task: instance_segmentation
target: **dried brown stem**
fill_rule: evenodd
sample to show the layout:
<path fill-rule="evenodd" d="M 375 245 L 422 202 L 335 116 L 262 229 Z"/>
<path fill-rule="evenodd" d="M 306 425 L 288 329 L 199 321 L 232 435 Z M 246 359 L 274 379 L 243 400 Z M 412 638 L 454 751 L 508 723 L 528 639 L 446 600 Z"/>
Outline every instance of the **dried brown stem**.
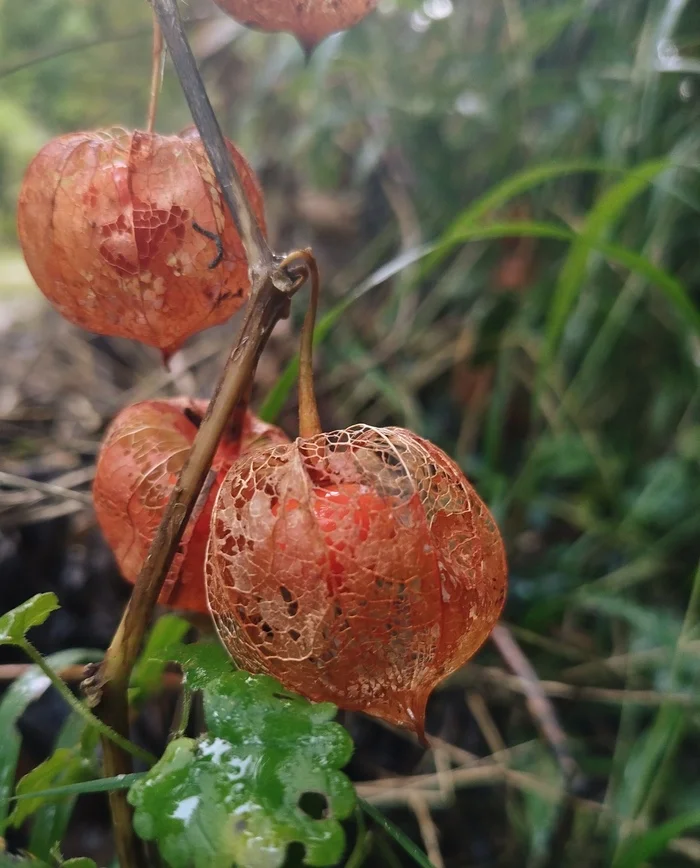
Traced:
<path fill-rule="evenodd" d="M 514 674 L 520 677 L 527 706 L 540 731 L 550 746 L 567 783 L 571 783 L 579 773 L 578 766 L 571 753 L 567 736 L 559 722 L 557 714 L 550 700 L 543 689 L 537 674 L 510 631 L 503 624 L 499 624 L 493 630 L 491 638 L 505 662 Z"/>
<path fill-rule="evenodd" d="M 260 354 L 275 324 L 288 313 L 289 295 L 277 289 L 268 279 L 255 294 L 219 383 L 164 513 L 157 533 L 136 583 L 132 596 L 100 670 L 96 686 L 102 690 L 98 709 L 103 720 L 119 733 L 126 735 L 128 731 L 127 689 L 130 675 L 141 648 L 155 605 L 202 486 L 206 478 L 222 432 L 241 398 L 245 396 Z M 123 791 L 109 794 L 120 848 L 119 858 L 123 868 L 139 864 L 134 855 L 135 848 L 126 844 L 127 837 L 133 839 L 133 832 L 128 836 L 124 833 L 125 811 L 131 821 Z M 105 774 L 109 776 L 128 773 L 131 769 L 130 759 L 121 751 L 104 742 Z"/>
<path fill-rule="evenodd" d="M 158 598 L 184 532 L 210 468 L 220 437 L 234 410 L 247 397 L 259 357 L 276 323 L 288 314 L 291 296 L 303 281 L 297 274 L 290 278 L 270 249 L 249 203 L 208 99 L 178 13 L 176 0 L 150 0 L 174 64 L 194 120 L 210 159 L 225 200 L 240 233 L 248 258 L 252 287 L 246 316 L 188 457 L 174 488 L 120 624 L 97 674 L 86 687 L 102 719 L 120 734 L 128 736 L 129 712 L 127 694 L 130 675 L 139 653 Z M 109 795 L 117 855 L 122 868 L 140 868 L 145 865 L 144 854 L 134 835 L 131 811 L 124 791 L 115 791 Z M 109 742 L 103 741 L 105 775 L 112 776 L 131 772 L 131 759 Z"/>
<path fill-rule="evenodd" d="M 154 129 L 160 91 L 161 90 L 164 58 L 164 48 L 163 35 L 154 10 L 153 15 L 152 71 L 151 78 L 149 106 L 147 120 L 147 132 L 152 133 Z"/>
<path fill-rule="evenodd" d="M 252 272 L 269 270 L 275 259 L 244 191 L 240 177 L 229 155 L 222 133 L 200 76 L 178 11 L 177 0 L 150 0 L 156 15 L 194 121 L 197 127 L 227 204 L 243 242 Z"/>

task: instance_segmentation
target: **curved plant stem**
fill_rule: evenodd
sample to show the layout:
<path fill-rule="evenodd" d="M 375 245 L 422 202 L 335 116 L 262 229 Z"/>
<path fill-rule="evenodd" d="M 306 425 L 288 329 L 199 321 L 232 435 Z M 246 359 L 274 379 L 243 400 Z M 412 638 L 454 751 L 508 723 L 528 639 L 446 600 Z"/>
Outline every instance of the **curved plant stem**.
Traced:
<path fill-rule="evenodd" d="M 75 696 L 57 672 L 48 665 L 38 650 L 29 642 L 25 640 L 20 647 L 49 680 L 53 686 L 73 711 L 85 721 L 87 725 L 95 728 L 106 738 L 128 753 L 151 765 L 157 761 L 155 756 L 137 746 L 113 730 L 91 712 L 84 703 Z"/>
<path fill-rule="evenodd" d="M 164 48 L 163 35 L 154 10 L 153 15 L 152 71 L 150 89 L 150 96 L 147 120 L 147 132 L 152 133 L 154 129 L 160 91 L 161 90 L 164 65 Z"/>
<path fill-rule="evenodd" d="M 320 289 L 320 276 L 316 260 L 309 248 L 291 252 L 281 263 L 295 273 L 296 263 L 301 263 L 302 271 L 296 270 L 302 283 L 307 275 L 311 277 L 310 298 L 302 330 L 300 342 L 298 387 L 299 393 L 299 435 L 304 438 L 314 437 L 322 431 L 314 387 L 313 370 L 313 351 L 314 333 Z"/>

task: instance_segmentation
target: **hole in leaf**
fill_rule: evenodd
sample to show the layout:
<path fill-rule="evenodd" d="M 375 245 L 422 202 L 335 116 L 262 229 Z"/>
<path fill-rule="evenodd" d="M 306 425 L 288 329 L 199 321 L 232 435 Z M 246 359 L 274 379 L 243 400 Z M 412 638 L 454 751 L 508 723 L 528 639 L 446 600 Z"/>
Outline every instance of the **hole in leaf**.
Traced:
<path fill-rule="evenodd" d="M 298 803 L 299 808 L 308 816 L 313 819 L 318 820 L 327 817 L 329 807 L 327 797 L 322 793 L 311 791 L 302 794 Z"/>
<path fill-rule="evenodd" d="M 289 845 L 284 863 L 283 864 L 283 868 L 301 868 L 305 864 L 304 860 L 306 855 L 305 848 L 301 843 L 295 842 Z"/>

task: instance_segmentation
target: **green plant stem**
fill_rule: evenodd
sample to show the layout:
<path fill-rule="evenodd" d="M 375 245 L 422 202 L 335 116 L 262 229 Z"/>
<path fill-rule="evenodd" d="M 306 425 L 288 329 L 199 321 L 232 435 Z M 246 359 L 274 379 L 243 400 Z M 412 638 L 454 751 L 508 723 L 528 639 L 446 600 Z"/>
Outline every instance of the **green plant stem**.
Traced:
<path fill-rule="evenodd" d="M 90 726 L 95 728 L 106 738 L 126 752 L 138 758 L 151 765 L 156 762 L 156 757 L 131 742 L 113 730 L 89 710 L 85 704 L 78 699 L 60 677 L 46 662 L 41 654 L 29 641 L 25 640 L 19 646 L 50 681 L 53 686 L 66 702 L 72 710 Z"/>

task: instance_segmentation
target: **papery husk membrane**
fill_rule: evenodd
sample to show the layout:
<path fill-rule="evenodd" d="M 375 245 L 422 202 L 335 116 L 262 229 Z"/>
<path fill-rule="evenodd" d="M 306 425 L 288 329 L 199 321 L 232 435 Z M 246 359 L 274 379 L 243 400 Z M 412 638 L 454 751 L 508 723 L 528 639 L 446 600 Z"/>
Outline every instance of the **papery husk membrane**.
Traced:
<path fill-rule="evenodd" d="M 401 428 L 377 429 L 361 425 L 257 452 L 251 459 L 235 462 L 223 481 L 213 511 L 206 569 L 209 604 L 219 635 L 237 663 L 252 672 L 266 672 L 280 679 L 284 685 L 316 701 L 332 701 L 343 709 L 360 710 L 423 733 L 426 699 L 435 685 L 474 655 L 498 619 L 506 595 L 506 564 L 502 540 L 492 516 L 457 466 L 439 448 Z"/>

